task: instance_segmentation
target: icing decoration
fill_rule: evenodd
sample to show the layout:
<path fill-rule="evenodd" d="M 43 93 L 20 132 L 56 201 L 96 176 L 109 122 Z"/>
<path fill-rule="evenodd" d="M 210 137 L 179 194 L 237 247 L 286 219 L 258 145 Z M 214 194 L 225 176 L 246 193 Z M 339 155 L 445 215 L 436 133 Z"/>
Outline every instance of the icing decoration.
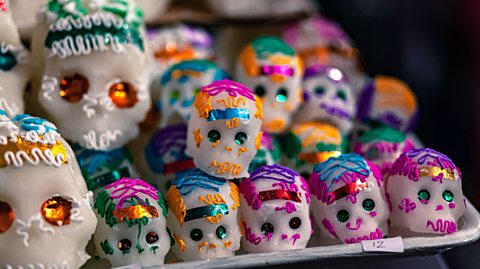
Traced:
<path fill-rule="evenodd" d="M 193 76 L 191 77 L 199 76 L 203 73 L 210 69 L 215 69 L 214 81 L 228 79 L 229 75 L 222 69 L 218 68 L 216 64 L 210 61 L 206 60 L 194 59 L 196 60 L 189 60 L 183 61 L 174 65 L 165 72 L 162 76 L 160 82 L 164 86 L 173 79 L 178 79 L 176 80 L 182 81 L 186 80 L 188 77 Z"/>
<path fill-rule="evenodd" d="M 250 113 L 249 109 L 233 108 L 229 108 L 227 109 L 219 109 L 211 110 L 208 119 L 207 117 L 207 121 L 224 120 L 228 120 L 238 118 L 236 119 L 245 120 L 250 120 Z"/>
<path fill-rule="evenodd" d="M 243 85 L 234 81 L 228 80 L 222 80 L 220 81 L 216 81 L 209 85 L 202 88 L 201 91 L 206 93 L 210 96 L 215 96 L 221 93 L 226 91 L 230 96 L 235 97 L 241 96 L 249 99 L 255 102 L 255 97 L 253 93 L 250 89 Z"/>
<path fill-rule="evenodd" d="M 226 183 L 226 179 L 222 178 L 214 177 L 208 175 L 202 171 L 198 169 L 191 169 L 193 170 L 188 170 L 178 175 L 171 183 L 176 186 L 174 187 L 179 190 L 181 195 L 187 195 L 199 188 L 210 190 L 217 192 L 219 191 L 219 187 Z"/>
<path fill-rule="evenodd" d="M 185 222 L 201 218 L 212 217 L 216 217 L 219 215 L 225 215 L 229 214 L 228 206 L 225 204 L 217 204 L 213 205 L 210 205 L 188 209 L 185 216 L 184 221 Z"/>
<path fill-rule="evenodd" d="M 9 10 L 7 5 L 5 1 L 7 0 L 0 0 L 0 11 L 3 12 L 8 12 Z"/>
<path fill-rule="evenodd" d="M 28 52 L 22 45 L 18 45 L 8 44 L 4 41 L 0 41 L 0 70 L 4 72 L 10 71 L 19 64 L 26 64 L 29 58 L 28 56 Z"/>
<path fill-rule="evenodd" d="M 295 178 L 298 174 L 293 170 L 287 167 L 282 166 L 275 164 L 273 165 L 265 166 L 258 169 L 253 173 L 251 175 L 249 179 L 250 181 L 254 181 L 260 179 L 269 179 L 281 181 L 288 183 L 293 183 L 295 182 Z M 282 177 L 280 178 L 276 177 L 275 175 L 279 175 Z"/>

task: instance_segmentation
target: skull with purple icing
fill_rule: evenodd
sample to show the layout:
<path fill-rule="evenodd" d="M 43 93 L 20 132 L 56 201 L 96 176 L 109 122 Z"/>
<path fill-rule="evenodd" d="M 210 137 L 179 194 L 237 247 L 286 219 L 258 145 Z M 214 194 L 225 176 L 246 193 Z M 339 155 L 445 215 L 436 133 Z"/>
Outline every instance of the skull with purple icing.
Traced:
<path fill-rule="evenodd" d="M 356 111 L 356 101 L 350 84 L 344 73 L 340 69 L 330 66 L 318 65 L 314 65 L 305 70 L 303 86 L 304 92 L 304 103 L 295 116 L 297 122 L 319 121 L 329 123 L 335 125 L 344 134 L 348 134 L 352 128 L 354 118 Z"/>
<path fill-rule="evenodd" d="M 384 196 L 382 177 L 377 167 L 371 162 L 356 154 L 343 154 L 337 157 L 332 158 L 316 166 L 310 178 L 309 182 L 312 193 L 312 211 L 316 222 L 321 231 L 320 237 L 327 239 L 331 239 L 348 244 L 368 240 L 380 239 L 387 235 L 388 231 L 387 221 L 389 214 L 387 202 Z"/>
<path fill-rule="evenodd" d="M 198 169 L 193 169 L 182 173 L 172 181 L 172 185 L 167 194 L 167 199 L 169 207 L 168 216 L 168 225 L 176 242 L 172 249 L 173 254 L 179 259 L 183 261 L 200 260 L 233 256 L 240 246 L 240 239 L 241 235 L 238 223 L 237 215 L 240 205 L 240 201 L 238 187 L 225 179 L 211 176 Z"/>
<path fill-rule="evenodd" d="M 95 209 L 99 222 L 94 237 L 95 245 L 99 256 L 108 260 L 113 267 L 123 266 L 137 263 L 143 266 L 149 266 L 160 265 L 164 263 L 164 258 L 170 247 L 171 240 L 166 227 L 167 205 L 163 196 L 152 186 L 139 179 L 124 178 L 106 186 L 98 195 L 95 200 Z"/>
<path fill-rule="evenodd" d="M 293 49 L 280 39 L 273 37 L 268 36 L 258 38 L 250 42 L 242 51 L 239 56 L 236 67 L 236 79 L 250 88 L 254 90 L 255 94 L 261 99 L 265 108 L 265 117 L 262 126 L 263 131 L 271 133 L 279 133 L 284 131 L 290 124 L 292 115 L 299 107 L 302 101 L 301 79 L 303 75 L 303 66 L 299 58 Z"/>
<path fill-rule="evenodd" d="M 431 234 L 451 234 L 458 230 L 458 220 L 464 214 L 466 207 L 461 185 L 461 174 L 459 168 L 444 154 L 428 148 L 413 149 L 403 154 L 396 160 L 391 169 L 386 184 L 386 190 L 392 210 L 390 219 L 392 227 L 398 227 L 418 233 Z"/>
<path fill-rule="evenodd" d="M 193 157 L 196 167 L 211 175 L 230 179 L 247 177 L 249 165 L 260 146 L 262 134 L 260 130 L 263 116 L 261 101 L 250 89 L 239 83 L 227 80 L 221 80 L 213 83 L 202 88 L 200 93 L 196 97 L 193 105 L 188 127 L 187 140 L 187 155 Z"/>
<path fill-rule="evenodd" d="M 297 173 L 289 168 L 277 165 L 270 165 L 261 167 L 251 174 L 250 178 L 244 179 L 240 185 L 241 201 L 242 207 L 240 208 L 241 224 L 244 232 L 244 236 L 242 240 L 242 247 L 247 251 L 252 253 L 280 251 L 285 250 L 301 249 L 305 248 L 313 232 L 311 219 L 309 215 L 310 193 L 308 185 L 304 179 Z"/>

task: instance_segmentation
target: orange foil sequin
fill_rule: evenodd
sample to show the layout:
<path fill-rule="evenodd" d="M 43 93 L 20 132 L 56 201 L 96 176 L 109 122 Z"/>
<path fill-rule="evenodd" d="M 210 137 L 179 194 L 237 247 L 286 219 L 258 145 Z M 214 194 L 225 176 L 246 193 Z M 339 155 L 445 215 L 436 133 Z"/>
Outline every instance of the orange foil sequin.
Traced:
<path fill-rule="evenodd" d="M 116 83 L 111 86 L 109 92 L 109 96 L 114 104 L 119 108 L 130 108 L 134 106 L 138 101 L 137 92 L 136 88 L 131 84 L 127 82 L 123 82 L 119 83 Z"/>
<path fill-rule="evenodd" d="M 83 95 L 87 93 L 89 88 L 89 81 L 83 75 L 76 74 L 72 76 L 64 77 L 60 82 L 60 88 L 59 95 L 65 100 L 71 103 L 76 103 L 80 101 L 83 97 Z"/>
<path fill-rule="evenodd" d="M 56 226 L 61 226 L 70 224 L 70 220 L 72 205 L 71 201 L 59 196 L 57 196 L 49 199 L 43 203 L 41 209 L 41 213 L 45 220 L 49 223 Z"/>
<path fill-rule="evenodd" d="M 12 225 L 14 221 L 14 212 L 10 205 L 6 202 L 0 201 L 0 233 L 3 233 L 7 231 Z"/>
<path fill-rule="evenodd" d="M 126 208 L 119 209 L 115 209 L 113 212 L 114 217 L 118 219 L 121 222 L 123 222 L 125 218 L 129 220 L 140 219 L 144 217 L 149 218 L 157 218 L 159 215 L 157 209 L 153 206 L 136 205 L 134 206 L 130 206 Z"/>

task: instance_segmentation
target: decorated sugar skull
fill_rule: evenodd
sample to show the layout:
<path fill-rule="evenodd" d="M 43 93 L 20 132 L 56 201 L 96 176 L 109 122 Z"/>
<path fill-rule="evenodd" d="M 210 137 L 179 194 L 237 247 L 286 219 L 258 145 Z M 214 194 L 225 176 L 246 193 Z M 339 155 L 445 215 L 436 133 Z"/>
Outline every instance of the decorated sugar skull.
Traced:
<path fill-rule="evenodd" d="M 343 72 L 339 69 L 331 66 L 316 65 L 308 68 L 305 71 L 303 86 L 304 92 L 304 103 L 297 113 L 295 118 L 297 122 L 320 121 L 330 123 L 336 126 L 343 134 L 347 134 L 351 131 L 356 111 L 356 99 L 354 95 L 349 81 Z"/>
<path fill-rule="evenodd" d="M 289 132 L 284 139 L 284 152 L 286 155 L 288 165 L 307 178 L 309 178 L 314 166 L 327 160 L 332 157 L 336 157 L 342 154 L 344 141 L 342 136 L 338 129 L 330 124 L 313 122 L 312 122 L 294 124 Z"/>
<path fill-rule="evenodd" d="M 0 32 L 0 109 L 8 110 L 12 113 L 24 113 L 24 103 L 23 96 L 29 78 L 28 53 L 22 44 L 16 25 L 14 23 L 10 8 L 7 5 L 6 0 L 0 0 L 0 24 L 2 29 Z"/>
<path fill-rule="evenodd" d="M 387 125 L 399 130 L 406 132 L 411 131 L 414 127 L 416 123 L 418 111 L 416 96 L 405 82 L 393 77 L 383 76 L 377 76 L 370 86 L 366 87 L 359 102 L 359 111 L 358 115 L 360 119 L 368 121 L 370 125 L 374 126 L 379 124 L 383 125 Z"/>
<path fill-rule="evenodd" d="M 281 156 L 280 145 L 277 137 L 264 132 L 261 139 L 261 144 L 260 149 L 258 149 L 257 153 L 250 164 L 249 168 L 249 172 L 252 172 L 261 167 L 267 165 L 272 165 L 280 162 Z"/>
<path fill-rule="evenodd" d="M 162 125 L 165 126 L 174 123 L 187 123 L 190 116 L 191 107 L 197 94 L 203 86 L 208 85 L 215 81 L 227 79 L 228 75 L 214 63 L 207 60 L 187 60 L 174 65 L 163 74 L 161 81 L 162 86 L 159 105 L 162 112 Z"/>
<path fill-rule="evenodd" d="M 144 118 L 151 104 L 148 86 L 148 77 L 149 73 L 143 35 L 141 12 L 133 0 L 88 1 L 70 1 L 51 0 L 46 13 L 48 18 L 55 19 L 51 25 L 45 40 L 45 69 L 39 98 L 42 105 L 53 117 L 66 138 L 88 149 L 101 150 L 109 150 L 121 147 L 138 135 L 139 130 L 138 125 Z"/>
<path fill-rule="evenodd" d="M 122 179 L 106 186 L 98 195 L 95 201 L 95 211 L 99 222 L 94 236 L 95 246 L 100 257 L 109 260 L 112 266 L 117 267 L 137 263 L 143 266 L 151 266 L 163 264 L 164 258 L 170 247 L 171 241 L 166 226 L 167 205 L 163 196 L 152 186 L 139 179 L 122 178 Z"/>
<path fill-rule="evenodd" d="M 244 179 L 240 185 L 241 201 L 242 206 L 240 210 L 241 222 L 244 233 L 242 240 L 242 247 L 248 252 L 252 253 L 282 251 L 286 250 L 301 249 L 305 248 L 313 231 L 309 213 L 310 193 L 308 185 L 304 179 L 297 173 L 289 168 L 277 165 L 270 165 L 259 168 L 251 174 L 250 178 Z"/>
<path fill-rule="evenodd" d="M 195 166 L 208 174 L 229 179 L 247 177 L 249 165 L 260 147 L 262 132 L 260 131 L 263 113 L 261 100 L 254 95 L 250 89 L 239 83 L 227 80 L 221 80 L 204 87 L 196 97 L 193 105 L 188 127 L 187 140 L 187 155 L 193 157 Z"/>
<path fill-rule="evenodd" d="M 359 138 L 354 147 L 354 151 L 377 165 L 382 173 L 384 180 L 388 175 L 389 170 L 395 160 L 403 153 L 415 147 L 414 144 L 408 136 L 404 133 L 387 126 L 382 126 L 364 132 Z"/>
<path fill-rule="evenodd" d="M 87 243 L 94 232 L 97 221 L 89 203 L 89 196 L 84 182 L 79 172 L 73 152 L 62 138 L 54 125 L 43 119 L 24 114 L 13 116 L 1 110 L 0 115 L 0 168 L 0 253 L 0 266 L 7 268 L 80 268 L 89 258 L 85 251 Z"/>
<path fill-rule="evenodd" d="M 171 1 L 172 0 L 137 0 L 139 5 L 141 8 L 144 14 L 145 20 L 147 23 L 155 23 L 156 20 L 158 20 L 168 7 Z"/>
<path fill-rule="evenodd" d="M 265 109 L 264 120 L 262 126 L 263 131 L 271 133 L 279 133 L 285 130 L 290 124 L 292 115 L 298 108 L 302 101 L 301 80 L 303 73 L 303 67 L 299 58 L 293 49 L 281 40 L 275 37 L 260 37 L 250 42 L 241 52 L 238 58 L 236 68 L 236 79 L 253 90 L 257 96 L 261 98 Z"/>
<path fill-rule="evenodd" d="M 27 0 L 10 0 L 10 5 L 15 22 L 15 23 L 19 29 L 21 36 L 23 40 L 30 40 L 31 36 L 37 22 L 37 14 L 43 5 L 47 4 L 48 0 L 37 0 L 33 1 Z"/>
<path fill-rule="evenodd" d="M 211 176 L 206 174 L 199 169 L 185 171 L 172 181 L 172 185 L 167 194 L 167 201 L 169 206 L 168 217 L 168 225 L 176 242 L 172 249 L 173 254 L 180 260 L 186 261 L 199 260 L 233 256 L 240 246 L 240 231 L 237 218 L 237 213 L 240 206 L 240 201 L 238 187 L 234 184 L 224 179 Z"/>
<path fill-rule="evenodd" d="M 163 193 L 167 192 L 173 179 L 183 171 L 194 168 L 193 159 L 185 154 L 185 152 L 187 145 L 187 126 L 182 124 L 178 125 L 168 126 L 161 129 L 153 135 L 145 149 L 145 157 L 151 172 L 150 180 L 154 182 Z"/>
<path fill-rule="evenodd" d="M 418 233 L 429 234 L 450 234 L 456 232 L 459 228 L 458 220 L 464 214 L 466 206 L 462 191 L 460 170 L 446 155 L 428 148 L 413 149 L 403 154 L 396 160 L 391 169 L 387 180 L 386 189 L 391 205 L 391 225 Z"/>
<path fill-rule="evenodd" d="M 382 176 L 377 167 L 371 162 L 354 153 L 340 155 L 315 166 L 309 181 L 310 188 L 312 192 L 312 205 L 311 209 L 316 223 L 320 229 L 320 237 L 348 244 L 369 240 L 380 239 L 388 234 L 388 227 L 387 222 L 389 214 L 387 204 L 382 187 Z"/>

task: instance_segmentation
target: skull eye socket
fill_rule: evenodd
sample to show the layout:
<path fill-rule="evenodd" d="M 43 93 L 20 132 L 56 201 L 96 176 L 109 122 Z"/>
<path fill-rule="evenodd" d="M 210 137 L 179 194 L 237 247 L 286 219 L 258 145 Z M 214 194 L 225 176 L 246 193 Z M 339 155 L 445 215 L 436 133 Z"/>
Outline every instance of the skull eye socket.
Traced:
<path fill-rule="evenodd" d="M 265 223 L 261 226 L 261 230 L 262 234 L 266 235 L 271 234 L 275 233 L 274 232 L 274 225 L 270 223 Z"/>
<path fill-rule="evenodd" d="M 170 94 L 170 104 L 173 104 L 177 102 L 180 96 L 180 91 L 177 89 L 173 90 Z"/>
<path fill-rule="evenodd" d="M 122 251 L 123 254 L 127 254 L 129 253 L 132 246 L 132 244 L 130 240 L 128 239 L 121 239 L 117 244 L 118 249 Z"/>
<path fill-rule="evenodd" d="M 45 220 L 47 222 L 52 225 L 57 226 L 61 226 L 70 224 L 71 210 L 73 206 L 71 201 L 59 196 L 55 196 L 45 201 L 42 205 L 41 210 L 41 214 Z"/>
<path fill-rule="evenodd" d="M 216 235 L 219 239 L 223 240 L 227 235 L 227 231 L 225 227 L 224 226 L 221 226 L 217 227 L 216 231 Z"/>
<path fill-rule="evenodd" d="M 109 96 L 114 104 L 119 108 L 130 108 L 134 106 L 138 101 L 137 95 L 137 91 L 134 85 L 130 83 L 126 82 L 119 82 L 121 83 L 116 83 L 111 86 L 109 92 Z"/>
<path fill-rule="evenodd" d="M 346 210 L 340 210 L 337 214 L 337 219 L 338 221 L 343 223 L 344 222 L 348 221 L 348 220 L 350 216 L 349 217 L 349 212 Z"/>
<path fill-rule="evenodd" d="M 149 232 L 146 236 L 146 241 L 148 244 L 152 244 L 156 243 L 159 239 L 159 237 L 157 233 L 155 232 Z"/>
<path fill-rule="evenodd" d="M 239 145 L 240 145 L 244 144 L 247 139 L 247 135 L 244 132 L 240 132 L 235 135 L 235 142 Z"/>
<path fill-rule="evenodd" d="M 209 131 L 207 136 L 209 141 L 212 143 L 214 143 L 218 141 L 219 139 L 220 141 L 221 136 L 220 132 L 216 130 L 213 130 Z"/>
<path fill-rule="evenodd" d="M 266 92 L 266 90 L 264 86 L 262 85 L 257 85 L 254 90 L 254 92 L 257 96 L 261 98 L 265 96 Z"/>
<path fill-rule="evenodd" d="M 193 229 L 190 233 L 190 238 L 194 241 L 200 241 L 203 237 L 203 233 L 200 229 L 197 228 Z"/>
<path fill-rule="evenodd" d="M 315 88 L 314 91 L 316 95 L 323 95 L 325 92 L 325 88 L 323 86 L 319 86 Z"/>
<path fill-rule="evenodd" d="M 428 201 L 430 199 L 430 195 L 429 191 L 423 189 L 418 192 L 418 199 L 421 201 Z"/>
<path fill-rule="evenodd" d="M 345 90 L 341 89 L 338 89 L 336 94 L 338 98 L 345 102 L 346 102 L 347 98 L 347 96 Z"/>
<path fill-rule="evenodd" d="M 362 204 L 362 205 L 364 209 L 365 210 L 369 212 L 373 210 L 375 207 L 375 202 L 371 199 L 365 199 Z"/>
<path fill-rule="evenodd" d="M 3 233 L 7 231 L 12 225 L 14 221 L 14 212 L 10 205 L 6 202 L 0 201 L 0 233 Z"/>
<path fill-rule="evenodd" d="M 17 60 L 15 56 L 12 52 L 8 51 L 5 53 L 1 53 L 0 51 L 0 70 L 2 70 L 6 72 L 12 70 L 17 64 Z"/>
<path fill-rule="evenodd" d="M 448 202 L 452 202 L 454 199 L 454 194 L 449 190 L 447 190 L 443 192 L 442 195 L 443 199 Z"/>
<path fill-rule="evenodd" d="M 301 225 L 302 223 L 300 218 L 296 217 L 292 218 L 289 222 L 289 227 L 293 229 L 298 229 Z"/>
<path fill-rule="evenodd" d="M 60 88 L 59 95 L 65 100 L 70 103 L 77 103 L 82 100 L 83 96 L 88 92 L 89 86 L 89 82 L 87 78 L 79 74 L 75 74 L 72 76 L 63 77 L 60 83 Z"/>
<path fill-rule="evenodd" d="M 286 89 L 284 88 L 280 88 L 277 92 L 276 98 L 277 102 L 282 103 L 286 102 L 288 97 L 288 93 Z"/>

